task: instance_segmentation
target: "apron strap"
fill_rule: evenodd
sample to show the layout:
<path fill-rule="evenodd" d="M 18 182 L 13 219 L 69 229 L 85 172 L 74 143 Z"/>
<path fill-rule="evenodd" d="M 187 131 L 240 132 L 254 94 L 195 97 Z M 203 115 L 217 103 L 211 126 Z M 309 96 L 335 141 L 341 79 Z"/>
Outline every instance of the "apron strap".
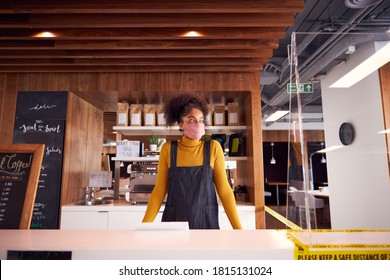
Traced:
<path fill-rule="evenodd" d="M 203 165 L 209 165 L 210 163 L 210 141 L 205 141 L 204 144 L 204 160 Z"/>
<path fill-rule="evenodd" d="M 177 146 L 178 142 L 176 141 L 171 141 L 171 145 L 170 158 L 170 167 L 176 167 L 177 150 Z"/>

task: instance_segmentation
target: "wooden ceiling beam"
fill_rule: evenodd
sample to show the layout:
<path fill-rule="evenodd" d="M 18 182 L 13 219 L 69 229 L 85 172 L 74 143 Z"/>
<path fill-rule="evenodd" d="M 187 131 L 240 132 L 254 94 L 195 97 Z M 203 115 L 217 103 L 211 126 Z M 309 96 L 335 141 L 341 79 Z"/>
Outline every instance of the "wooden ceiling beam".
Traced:
<path fill-rule="evenodd" d="M 259 72 L 272 55 L 274 49 L 278 47 L 279 39 L 284 38 L 286 27 L 293 25 L 295 13 L 303 10 L 304 0 L 181 0 L 134 0 L 130 1 L 116 0 L 33 0 L 3 0 L 0 4 L 0 72 L 192 72 Z M 203 37 L 190 38 L 182 36 L 189 31 L 198 31 Z M 52 32 L 56 36 L 48 38 L 36 37 L 39 32 Z"/>
<path fill-rule="evenodd" d="M 20 73 L 25 72 L 87 72 L 134 72 L 258 72 L 262 70 L 262 65 L 254 66 L 242 65 L 202 66 L 195 65 L 177 66 L 161 66 L 157 67 L 153 66 L 98 66 L 100 67 L 92 66 L 44 66 L 46 67 L 38 66 L 0 66 L 0 72 L 7 72 L 11 73 L 20 72 Z"/>
<path fill-rule="evenodd" d="M 65 65 L 88 65 L 92 66 L 105 65 L 105 66 L 112 65 L 121 65 L 119 66 L 127 65 L 138 66 L 142 65 L 146 66 L 169 65 L 253 65 L 251 66 L 261 65 L 266 62 L 266 59 L 262 59 L 258 58 L 254 59 L 250 58 L 211 58 L 207 59 L 203 58 L 189 58 L 163 59 L 165 58 L 157 59 L 112 59 L 114 58 L 106 59 L 83 59 L 63 58 L 47 59 L 49 58 L 35 59 L 24 59 L 26 58 L 19 59 L 13 58 L 15 59 L 1 59 L 1 65 L 6 66 L 30 66 L 34 65 L 41 66 L 54 65 L 58 66 Z"/>
<path fill-rule="evenodd" d="M 272 50 L 268 48 L 264 48 L 260 49 L 250 49 L 252 50 L 238 49 L 212 50 L 129 50 L 131 51 L 123 50 L 84 50 L 86 51 L 78 50 L 34 50 L 24 51 L 0 50 L 0 59 L 3 58 L 260 58 L 265 57 L 269 58 L 272 54 Z"/>
<path fill-rule="evenodd" d="M 4 15 L 0 16 L 0 28 L 47 28 L 49 32 L 51 28 L 113 28 L 138 27 L 142 28 L 149 27 L 174 27 L 189 28 L 189 31 L 201 27 L 285 27 L 293 24 L 293 15 L 290 13 L 266 14 L 253 13 L 241 14 L 166 14 L 64 14 L 56 14 L 29 14 L 26 22 L 26 14 Z"/>
<path fill-rule="evenodd" d="M 169 39 L 189 39 L 181 36 L 188 31 L 188 28 L 107 28 L 51 28 L 50 31 L 57 35 L 58 39 L 65 40 L 101 40 L 114 39 L 118 40 L 125 39 L 154 40 Z M 234 28 L 212 27 L 210 28 L 197 28 L 198 32 L 204 35 L 201 39 L 256 39 L 283 38 L 285 35 L 285 27 L 240 27 Z M 47 30 L 45 29 L 34 29 L 30 28 L 26 29 L 14 28 L 8 29 L 0 29 L 0 40 L 38 40 L 34 36 Z M 191 38 L 195 40 L 199 38 Z"/>
<path fill-rule="evenodd" d="M 105 41 L 101 40 L 81 41 L 83 40 L 73 41 L 68 40 L 64 41 L 58 40 L 47 40 L 42 40 L 32 41 L 28 40 L 24 41 L 20 40 L 4 41 L 0 44 L 0 50 L 40 50 L 61 49 L 70 50 L 74 49 L 81 50 L 135 50 L 160 49 L 158 50 L 175 49 L 211 49 L 257 49 L 266 47 L 267 48 L 278 48 L 278 42 L 276 39 L 260 40 L 252 40 L 248 39 L 238 40 L 206 40 L 193 40 L 189 39 L 185 40 L 111 40 Z"/>
<path fill-rule="evenodd" d="M 195 1 L 191 0 L 150 0 L 146 1 L 138 0 L 127 1 L 119 0 L 112 0 L 108 1 L 104 0 L 69 0 L 65 1 L 61 0 L 33 0 L 14 0 L 10 1 L 5 1 L 0 4 L 0 13 L 73 13 L 235 13 L 268 13 L 289 12 L 293 13 L 299 10 L 303 10 L 303 0 L 237 0 L 233 1 L 219 0 L 199 0 Z"/>

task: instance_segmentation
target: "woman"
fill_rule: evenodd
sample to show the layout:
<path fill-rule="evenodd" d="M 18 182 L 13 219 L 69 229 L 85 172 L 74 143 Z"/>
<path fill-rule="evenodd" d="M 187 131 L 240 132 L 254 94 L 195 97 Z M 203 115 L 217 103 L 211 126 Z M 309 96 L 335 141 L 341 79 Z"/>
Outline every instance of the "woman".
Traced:
<path fill-rule="evenodd" d="M 143 222 L 153 222 L 167 193 L 167 202 L 163 214 L 162 221 L 188 221 L 190 229 L 219 229 L 218 214 L 218 205 L 215 190 L 216 189 L 233 229 L 242 229 L 237 210 L 233 193 L 226 177 L 224 156 L 220 143 L 214 140 L 208 141 L 199 140 L 205 133 L 205 121 L 208 114 L 207 102 L 201 97 L 190 94 L 182 94 L 172 98 L 166 102 L 164 107 L 167 126 L 178 124 L 183 135 L 180 141 L 166 142 L 161 149 L 159 161 L 157 181 L 150 198 Z"/>

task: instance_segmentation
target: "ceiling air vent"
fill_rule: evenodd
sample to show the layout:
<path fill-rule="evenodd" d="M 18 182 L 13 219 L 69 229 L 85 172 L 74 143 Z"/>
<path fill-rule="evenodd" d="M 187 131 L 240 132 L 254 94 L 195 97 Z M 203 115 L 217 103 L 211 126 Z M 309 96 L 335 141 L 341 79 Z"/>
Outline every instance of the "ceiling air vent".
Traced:
<path fill-rule="evenodd" d="M 373 5 L 380 3 L 383 0 L 345 0 L 345 5 L 350 8 L 357 9 L 365 8 L 370 6 Z"/>

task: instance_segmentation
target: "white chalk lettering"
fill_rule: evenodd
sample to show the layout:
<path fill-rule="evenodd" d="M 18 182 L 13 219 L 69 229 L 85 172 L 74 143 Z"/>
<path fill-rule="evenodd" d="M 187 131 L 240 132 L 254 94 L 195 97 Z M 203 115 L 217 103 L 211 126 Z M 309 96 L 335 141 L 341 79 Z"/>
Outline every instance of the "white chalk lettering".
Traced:
<path fill-rule="evenodd" d="M 31 110 L 40 110 L 49 109 L 57 107 L 57 105 L 50 105 L 44 104 L 42 105 L 38 104 L 33 107 L 29 108 Z"/>

